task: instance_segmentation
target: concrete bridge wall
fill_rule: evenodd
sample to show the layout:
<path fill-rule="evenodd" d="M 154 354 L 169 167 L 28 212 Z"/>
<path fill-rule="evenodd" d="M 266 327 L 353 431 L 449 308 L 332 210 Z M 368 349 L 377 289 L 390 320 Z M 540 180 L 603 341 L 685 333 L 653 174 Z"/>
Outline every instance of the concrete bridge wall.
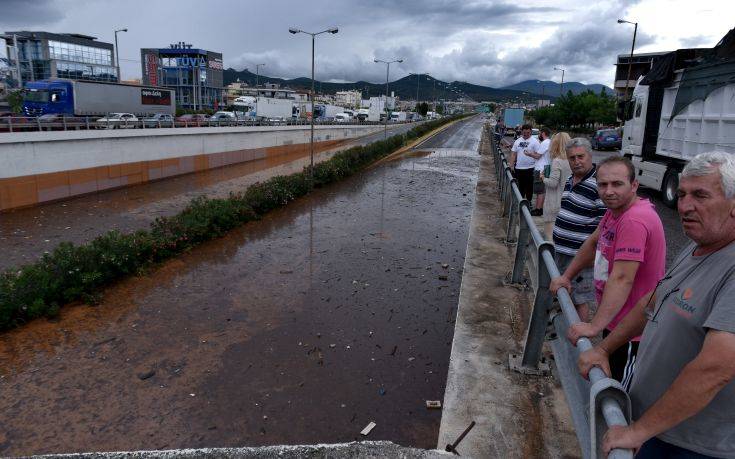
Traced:
<path fill-rule="evenodd" d="M 308 126 L 264 126 L 260 127 L 202 128 L 99 131 L 74 131 L 11 133 L 0 135 L 0 211 L 56 200 L 93 192 L 132 185 L 188 173 L 289 153 L 308 152 L 310 132 Z M 326 150 L 350 139 L 377 132 L 382 126 L 330 126 L 315 126 L 315 152 Z"/>

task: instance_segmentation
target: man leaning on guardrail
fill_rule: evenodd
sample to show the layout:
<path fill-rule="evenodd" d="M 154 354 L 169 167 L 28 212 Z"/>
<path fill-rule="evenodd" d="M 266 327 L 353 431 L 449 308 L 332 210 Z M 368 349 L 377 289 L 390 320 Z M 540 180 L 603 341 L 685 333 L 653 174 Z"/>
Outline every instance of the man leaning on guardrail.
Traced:
<path fill-rule="evenodd" d="M 579 249 L 573 261 L 560 277 L 552 280 L 551 289 L 554 294 L 560 286 L 570 286 L 569 280 L 580 268 L 594 266 L 594 279 L 598 308 L 591 321 L 574 324 L 568 329 L 568 337 L 574 346 L 580 337 L 596 337 L 601 331 L 606 337 L 634 307 L 638 300 L 651 290 L 663 276 L 665 271 L 666 246 L 663 225 L 652 203 L 648 200 L 637 196 L 638 183 L 635 177 L 635 170 L 628 158 L 612 156 L 601 162 L 597 168 L 597 184 L 599 194 L 607 209 L 598 227 Z M 629 387 L 634 368 L 640 337 L 635 336 L 627 344 L 610 355 L 610 368 L 613 378 L 621 382 L 625 389 Z"/>
<path fill-rule="evenodd" d="M 638 301 L 635 307 L 607 337 L 579 358 L 580 373 L 586 377 L 593 366 L 600 366 L 608 375 L 610 371 L 608 360 L 611 353 L 642 333 L 640 349 L 630 390 L 634 422 L 628 427 L 611 427 L 605 436 L 603 446 L 606 452 L 616 448 L 640 448 L 637 458 L 692 457 L 735 457 L 735 312 L 735 155 L 721 152 L 699 154 L 689 162 L 682 172 L 678 192 L 678 210 L 685 234 L 694 242 L 685 248 L 659 283 Z"/>
<path fill-rule="evenodd" d="M 566 181 L 562 194 L 560 209 L 555 221 L 553 231 L 553 240 L 555 248 L 555 262 L 560 272 L 564 273 L 569 266 L 582 245 L 596 229 L 606 211 L 606 207 L 599 197 L 596 179 L 596 168 L 593 162 L 590 143 L 587 139 L 578 137 L 570 140 L 565 147 L 566 155 L 572 174 Z M 582 321 L 589 321 L 590 305 L 595 302 L 592 268 L 583 268 L 571 277 L 570 295 Z"/>

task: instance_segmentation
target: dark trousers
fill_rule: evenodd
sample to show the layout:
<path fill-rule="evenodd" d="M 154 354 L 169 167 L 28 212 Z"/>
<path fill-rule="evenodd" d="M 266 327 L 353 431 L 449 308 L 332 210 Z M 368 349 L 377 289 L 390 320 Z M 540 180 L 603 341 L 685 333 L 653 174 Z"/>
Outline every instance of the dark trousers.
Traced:
<path fill-rule="evenodd" d="M 635 367 L 635 363 L 639 345 L 638 341 L 630 341 L 613 352 L 609 357 L 609 361 L 612 378 L 620 382 L 625 390 L 629 390 Z M 609 335 L 609 330 L 603 330 L 603 338 Z"/>
<path fill-rule="evenodd" d="M 635 459 L 704 459 L 713 458 L 713 456 L 704 455 L 684 448 L 667 443 L 654 437 L 643 444 L 638 452 L 635 456 Z"/>
<path fill-rule="evenodd" d="M 534 168 L 530 168 L 528 169 L 515 169 L 515 174 L 517 181 L 519 190 L 523 198 L 530 202 L 532 200 L 533 192 L 534 172 Z"/>

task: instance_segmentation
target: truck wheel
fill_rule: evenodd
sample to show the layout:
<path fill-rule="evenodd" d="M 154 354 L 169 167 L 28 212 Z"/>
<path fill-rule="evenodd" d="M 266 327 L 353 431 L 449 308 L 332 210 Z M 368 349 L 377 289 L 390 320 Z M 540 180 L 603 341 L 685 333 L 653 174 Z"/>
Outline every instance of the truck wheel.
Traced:
<path fill-rule="evenodd" d="M 675 208 L 677 204 L 677 193 L 679 182 L 679 174 L 677 171 L 670 169 L 665 175 L 662 187 L 662 200 L 665 205 L 671 208 Z"/>

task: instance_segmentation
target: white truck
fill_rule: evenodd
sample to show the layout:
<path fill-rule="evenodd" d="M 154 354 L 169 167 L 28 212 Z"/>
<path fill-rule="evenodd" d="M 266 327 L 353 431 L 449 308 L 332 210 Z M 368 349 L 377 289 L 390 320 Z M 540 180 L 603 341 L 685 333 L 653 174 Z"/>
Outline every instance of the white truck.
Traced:
<path fill-rule="evenodd" d="M 344 108 L 337 106 L 329 104 L 315 104 L 316 119 L 333 120 L 336 115 L 344 112 Z"/>
<path fill-rule="evenodd" d="M 663 203 L 673 208 L 676 204 L 679 175 L 688 161 L 698 153 L 715 150 L 723 151 L 735 154 L 735 67 L 732 58 L 735 36 L 732 31 L 729 51 L 721 47 L 723 43 L 712 49 L 683 49 L 664 55 L 655 62 L 648 74 L 639 81 L 630 100 L 621 105 L 620 117 L 625 120 L 622 143 L 622 154 L 630 158 L 635 167 L 637 179 L 642 186 L 661 191 Z"/>
<path fill-rule="evenodd" d="M 402 122 L 407 120 L 407 116 L 406 112 L 401 111 L 399 112 L 391 112 L 390 120 L 394 122 Z"/>
<path fill-rule="evenodd" d="M 294 112 L 294 102 L 292 99 L 282 98 L 257 97 L 255 112 L 255 116 L 259 119 L 284 120 L 288 120 L 292 119 Z"/>

